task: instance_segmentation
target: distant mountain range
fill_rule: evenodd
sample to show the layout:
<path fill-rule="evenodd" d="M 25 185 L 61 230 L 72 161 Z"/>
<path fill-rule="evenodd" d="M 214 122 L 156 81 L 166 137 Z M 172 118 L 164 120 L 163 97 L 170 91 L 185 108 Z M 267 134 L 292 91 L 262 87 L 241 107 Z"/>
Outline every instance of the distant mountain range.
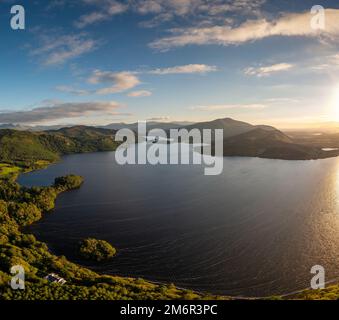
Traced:
<path fill-rule="evenodd" d="M 147 121 L 147 130 L 160 129 L 166 130 L 179 128 L 193 124 L 192 122 L 165 122 Z M 138 123 L 127 124 L 123 123 L 114 123 L 104 126 L 100 126 L 100 128 L 119 130 L 124 128 L 129 129 L 133 131 L 137 131 L 138 127 Z"/>
<path fill-rule="evenodd" d="M 228 122 L 233 127 L 234 133 L 245 133 L 241 131 L 257 127 L 261 127 L 265 129 L 274 128 L 270 126 L 255 126 L 245 122 L 236 121 L 230 118 L 225 118 L 207 122 L 200 122 L 198 123 L 185 121 L 175 122 L 169 122 L 147 121 L 147 126 L 149 130 L 155 129 L 157 128 L 166 130 L 184 127 L 192 127 L 196 126 L 210 128 L 216 128 L 227 127 Z M 331 122 L 323 122 L 303 124 L 299 124 L 281 125 L 287 128 L 281 131 L 285 132 L 315 132 L 334 133 L 339 132 L 339 122 L 333 121 Z M 15 124 L 10 123 L 6 124 L 0 124 L 0 129 L 9 129 L 25 131 L 40 131 L 57 130 L 66 127 L 72 127 L 77 125 L 72 124 L 64 125 L 61 124 L 48 126 L 38 125 L 33 126 L 29 125 Z M 125 123 L 111 123 L 111 124 L 100 126 L 94 126 L 100 128 L 118 130 L 123 128 L 127 128 L 136 131 L 138 123 L 127 124 Z"/>
<path fill-rule="evenodd" d="M 157 128 L 166 130 L 182 128 L 189 129 L 223 129 L 224 156 L 242 156 L 294 160 L 301 160 L 325 158 L 339 156 L 339 150 L 324 151 L 322 148 L 338 147 L 339 143 L 339 135 L 331 135 L 327 140 L 323 137 L 311 136 L 306 140 L 289 136 L 272 126 L 260 125 L 252 125 L 248 123 L 234 120 L 230 118 L 226 118 L 207 122 L 193 123 L 169 123 L 151 122 L 147 123 L 149 130 Z M 23 127 L 10 125 L 10 129 L 0 130 L 0 159 L 16 160 L 25 159 L 49 159 L 58 157 L 59 155 L 80 152 L 103 151 L 115 150 L 117 144 L 112 139 L 118 129 L 127 128 L 137 131 L 137 123 L 127 125 L 120 123 L 101 127 L 77 126 L 62 128 L 57 126 L 49 127 L 31 127 L 23 131 Z M 326 141 L 326 145 L 322 146 L 320 141 Z M 42 129 L 37 132 L 37 128 Z"/>
<path fill-rule="evenodd" d="M 10 124 L 0 124 L 0 129 L 10 129 L 24 131 L 45 131 L 56 130 L 64 128 L 77 127 L 77 125 L 58 125 L 48 126 L 38 125 L 34 126 L 26 125 L 14 124 L 8 123 Z M 157 129 L 161 129 L 165 130 L 178 128 L 189 125 L 193 124 L 193 122 L 165 122 L 147 121 L 147 126 L 148 130 Z M 138 123 L 127 124 L 125 123 L 112 123 L 107 125 L 101 126 L 92 126 L 98 128 L 107 129 L 118 130 L 126 128 L 131 130 L 136 131 L 138 127 Z M 89 127 L 91 126 L 86 126 Z"/>
<path fill-rule="evenodd" d="M 34 126 L 17 124 L 13 124 L 9 123 L 11 124 L 0 124 L 0 130 L 3 129 L 11 129 L 21 131 L 42 131 L 55 130 L 60 129 L 66 127 L 71 127 L 74 125 L 58 125 L 46 126 L 40 125 Z"/>

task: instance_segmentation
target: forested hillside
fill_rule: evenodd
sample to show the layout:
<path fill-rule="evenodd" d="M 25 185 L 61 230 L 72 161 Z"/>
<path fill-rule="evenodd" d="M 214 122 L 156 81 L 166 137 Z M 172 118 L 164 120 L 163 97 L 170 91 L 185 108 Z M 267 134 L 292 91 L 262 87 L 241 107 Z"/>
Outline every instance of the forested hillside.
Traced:
<path fill-rule="evenodd" d="M 115 131 L 111 130 L 93 128 L 89 127 L 79 126 L 55 131 L 41 132 L 20 131 L 5 129 L 0 131 L 0 161 L 25 162 L 29 163 L 39 160 L 44 160 L 52 162 L 58 159 L 61 155 L 73 153 L 79 153 L 101 151 L 114 151 L 119 144 L 114 140 Z"/>

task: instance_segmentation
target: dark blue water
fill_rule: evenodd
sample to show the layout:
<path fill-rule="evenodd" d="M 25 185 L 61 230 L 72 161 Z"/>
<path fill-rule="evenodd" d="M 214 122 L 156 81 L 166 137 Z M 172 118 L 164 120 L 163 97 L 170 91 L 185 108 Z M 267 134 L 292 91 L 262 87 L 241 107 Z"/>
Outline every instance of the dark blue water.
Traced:
<path fill-rule="evenodd" d="M 313 265 L 324 265 L 328 281 L 339 276 L 339 212 L 338 208 L 339 182 L 339 164 L 337 159 L 314 161 L 285 161 L 250 158 L 224 158 L 224 172 L 219 176 L 204 176 L 202 166 L 120 166 L 115 163 L 114 153 L 95 153 L 67 156 L 59 163 L 51 166 L 47 169 L 22 175 L 18 182 L 27 185 L 49 185 L 55 177 L 71 173 L 85 176 L 85 183 L 80 190 L 64 193 L 58 198 L 55 210 L 29 229 L 41 240 L 46 242 L 54 252 L 103 273 L 137 277 L 163 282 L 173 282 L 180 286 L 213 293 L 252 296 L 262 296 L 285 293 L 309 287 L 312 276 L 310 270 Z M 98 264 L 82 261 L 77 255 L 77 243 L 86 236 L 107 240 L 118 249 L 118 254 L 110 263 Z"/>

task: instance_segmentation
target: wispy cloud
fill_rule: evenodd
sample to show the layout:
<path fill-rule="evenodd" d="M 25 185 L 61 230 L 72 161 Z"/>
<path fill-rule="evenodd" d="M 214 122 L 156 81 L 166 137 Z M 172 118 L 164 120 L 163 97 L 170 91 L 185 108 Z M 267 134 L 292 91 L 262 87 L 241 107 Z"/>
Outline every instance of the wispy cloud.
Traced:
<path fill-rule="evenodd" d="M 41 44 L 35 49 L 31 50 L 31 55 L 39 57 L 44 65 L 49 66 L 62 64 L 69 60 L 73 59 L 91 51 L 93 51 L 96 47 L 98 43 L 94 40 L 89 38 L 84 34 L 80 34 L 74 35 L 68 35 L 57 36 L 45 35 L 41 35 L 40 40 Z"/>
<path fill-rule="evenodd" d="M 74 118 L 98 114 L 123 115 L 116 110 L 121 106 L 116 102 L 112 101 L 108 102 L 69 102 L 53 101 L 43 102 L 43 105 L 27 111 L 22 111 L 6 112 L 0 113 L 0 123 L 36 123 L 67 118 Z"/>
<path fill-rule="evenodd" d="M 175 74 L 184 74 L 201 73 L 205 73 L 217 71 L 217 67 L 215 66 L 211 66 L 203 64 L 189 64 L 187 65 L 170 67 L 168 68 L 159 68 L 151 71 L 148 73 L 160 75 Z"/>
<path fill-rule="evenodd" d="M 317 72 L 337 71 L 337 70 L 339 67 L 339 54 L 337 53 L 335 54 L 330 55 L 323 57 L 322 56 L 320 60 L 318 57 L 317 61 L 312 61 L 312 63 L 310 63 L 310 69 Z"/>
<path fill-rule="evenodd" d="M 145 16 L 147 16 L 147 20 L 142 23 L 143 26 L 151 27 L 174 20 L 176 18 L 182 18 L 186 19 L 190 17 L 197 21 L 225 20 L 225 13 L 236 13 L 240 12 L 247 15 L 254 16 L 259 16 L 260 8 L 267 0 L 242 0 L 238 1 L 230 0 L 216 0 L 212 1 L 208 0 L 129 0 L 125 1 L 109 0 L 82 0 L 82 3 L 96 7 L 94 11 L 80 17 L 74 24 L 79 28 L 83 28 L 92 24 L 108 20 L 114 16 L 126 12 L 131 12 Z"/>
<path fill-rule="evenodd" d="M 243 0 L 239 1 L 229 0 L 216 0 L 212 1 L 208 0 L 136 0 L 132 2 L 131 9 L 143 15 L 155 15 L 152 19 L 143 23 L 144 26 L 153 27 L 161 23 L 168 22 L 177 18 L 181 18 L 186 19 L 190 17 L 192 21 L 199 23 L 200 22 L 225 20 L 225 13 L 237 13 L 241 12 L 243 15 L 258 16 L 260 7 L 265 3 L 265 0 Z"/>
<path fill-rule="evenodd" d="M 285 71 L 289 70 L 295 66 L 293 64 L 285 63 L 280 63 L 278 64 L 274 64 L 269 66 L 257 67 L 250 67 L 245 69 L 244 72 L 247 75 L 253 76 L 262 77 L 270 76 L 271 74 Z"/>
<path fill-rule="evenodd" d="M 228 45 L 235 45 L 266 38 L 273 36 L 291 36 L 318 37 L 324 36 L 331 39 L 339 37 L 339 25 L 337 22 L 339 19 L 339 9 L 326 9 L 325 13 L 326 19 L 326 28 L 323 30 L 316 30 L 311 27 L 311 20 L 312 16 L 310 12 L 298 13 L 291 13 L 285 14 L 276 19 L 271 21 L 264 19 L 248 20 L 238 26 L 221 25 L 208 27 L 197 28 L 193 27 L 187 28 L 178 28 L 169 30 L 172 34 L 171 36 L 158 39 L 150 44 L 152 48 L 160 50 L 167 50 L 176 47 L 181 47 L 189 45 L 200 45 L 215 44 L 227 46 Z"/>
<path fill-rule="evenodd" d="M 128 96 L 129 97 L 137 98 L 138 97 L 148 97 L 152 95 L 152 92 L 147 90 L 141 90 L 139 91 L 134 91 L 129 93 Z"/>
<path fill-rule="evenodd" d="M 83 28 L 89 25 L 90 25 L 107 20 L 108 20 L 113 16 L 123 13 L 128 10 L 128 5 L 115 1 L 108 1 L 103 0 L 105 1 L 100 1 L 100 6 L 102 9 L 98 11 L 94 11 L 88 14 L 83 15 L 75 22 L 75 26 L 78 28 Z M 99 3 L 99 1 L 85 1 L 85 2 L 94 4 Z"/>
<path fill-rule="evenodd" d="M 87 81 L 91 84 L 104 84 L 102 83 L 110 84 L 110 86 L 98 89 L 94 92 L 97 94 L 102 95 L 117 93 L 125 91 L 131 89 L 140 84 L 140 80 L 138 78 L 134 73 L 130 72 L 115 72 L 107 71 L 95 70 L 91 76 Z"/>
<path fill-rule="evenodd" d="M 87 90 L 81 89 L 72 88 L 74 87 L 70 86 L 61 85 L 56 87 L 56 90 L 61 92 L 68 93 L 75 95 L 79 95 L 79 96 L 83 95 L 87 95 L 91 93 Z"/>
<path fill-rule="evenodd" d="M 48 4 L 45 9 L 47 11 L 57 8 L 61 8 L 65 6 L 66 2 L 65 0 L 50 0 Z"/>
<path fill-rule="evenodd" d="M 190 108 L 191 110 L 206 111 L 216 111 L 234 109 L 263 109 L 267 108 L 267 105 L 261 104 L 226 104 L 222 105 L 210 105 L 194 106 Z"/>
<path fill-rule="evenodd" d="M 289 104 L 293 103 L 293 104 L 301 102 L 301 100 L 300 99 L 292 98 L 270 98 L 265 100 L 271 104 Z"/>
<path fill-rule="evenodd" d="M 153 117 L 146 120 L 148 121 L 169 121 L 170 119 L 170 117 L 168 116 L 162 116 L 158 117 Z"/>

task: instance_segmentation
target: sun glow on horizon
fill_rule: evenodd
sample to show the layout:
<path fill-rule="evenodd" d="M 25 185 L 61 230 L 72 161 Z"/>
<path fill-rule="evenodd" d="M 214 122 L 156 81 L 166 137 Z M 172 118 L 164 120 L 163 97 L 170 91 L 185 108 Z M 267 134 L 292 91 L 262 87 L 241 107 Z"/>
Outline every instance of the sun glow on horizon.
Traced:
<path fill-rule="evenodd" d="M 334 120 L 339 121 L 339 83 L 333 90 L 333 92 L 331 102 L 331 109 L 333 114 Z"/>

